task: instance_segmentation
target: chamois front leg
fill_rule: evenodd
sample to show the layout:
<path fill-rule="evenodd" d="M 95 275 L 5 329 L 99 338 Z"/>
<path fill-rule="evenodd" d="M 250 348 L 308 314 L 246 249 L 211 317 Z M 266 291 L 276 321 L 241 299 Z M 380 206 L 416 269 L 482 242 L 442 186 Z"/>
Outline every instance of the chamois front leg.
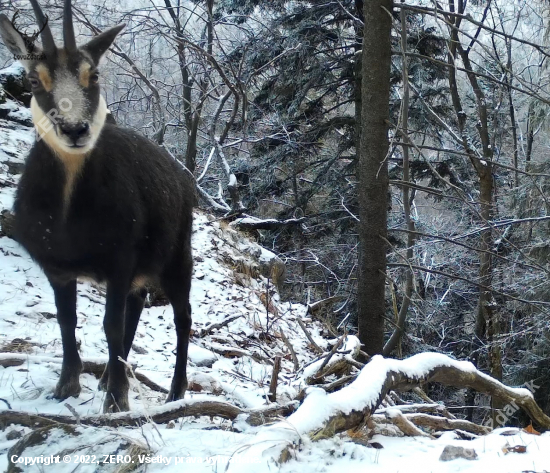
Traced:
<path fill-rule="evenodd" d="M 137 291 L 131 291 L 126 300 L 124 334 L 124 347 L 125 359 L 127 359 L 132 346 L 133 341 L 135 334 L 147 295 L 147 290 L 143 288 Z M 105 391 L 107 390 L 109 375 L 108 365 L 107 365 L 99 382 L 99 389 Z"/>
<path fill-rule="evenodd" d="M 60 328 L 62 340 L 63 352 L 63 359 L 61 375 L 53 394 L 53 398 L 62 400 L 72 396 L 77 398 L 82 390 L 79 382 L 79 377 L 82 370 L 82 363 L 78 351 L 76 342 L 75 331 L 77 323 L 76 302 L 77 284 L 75 279 L 66 284 L 61 284 L 50 279 L 50 283 L 53 288 L 57 310 L 57 318 Z"/>
<path fill-rule="evenodd" d="M 104 328 L 107 340 L 109 353 L 108 370 L 108 376 L 106 390 L 107 392 L 103 407 L 104 413 L 112 412 L 125 411 L 129 410 L 128 394 L 129 386 L 125 365 L 119 359 L 119 357 L 125 360 L 126 356 L 124 348 L 124 320 L 126 299 L 130 286 L 129 280 L 124 280 L 122 283 L 120 279 L 109 281 L 107 285 L 106 310 L 104 320 Z"/>

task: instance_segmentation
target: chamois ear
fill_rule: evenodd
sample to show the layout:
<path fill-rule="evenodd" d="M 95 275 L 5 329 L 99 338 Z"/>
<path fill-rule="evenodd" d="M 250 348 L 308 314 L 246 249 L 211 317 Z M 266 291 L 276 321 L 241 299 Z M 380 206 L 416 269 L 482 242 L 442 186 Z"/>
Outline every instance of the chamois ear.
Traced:
<path fill-rule="evenodd" d="M 124 24 L 120 24 L 105 31 L 101 33 L 88 42 L 88 43 L 81 47 L 81 49 L 89 54 L 92 58 L 96 66 L 99 62 L 99 61 L 104 54 L 111 45 L 117 36 L 120 32 L 126 25 Z"/>
<path fill-rule="evenodd" d="M 0 34 L 2 37 L 4 43 L 10 52 L 16 56 L 24 56 L 33 51 L 27 50 L 27 46 L 22 36 L 15 28 L 6 15 L 0 13 Z M 17 58 L 27 70 L 28 68 L 29 61 Z"/>

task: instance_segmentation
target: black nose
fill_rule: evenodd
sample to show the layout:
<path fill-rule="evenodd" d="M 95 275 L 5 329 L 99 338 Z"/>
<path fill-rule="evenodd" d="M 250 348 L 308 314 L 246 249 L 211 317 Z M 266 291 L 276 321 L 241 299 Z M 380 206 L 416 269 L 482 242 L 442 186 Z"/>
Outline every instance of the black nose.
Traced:
<path fill-rule="evenodd" d="M 85 122 L 84 123 L 74 124 L 64 124 L 60 125 L 61 132 L 69 137 L 74 144 L 78 144 L 78 140 L 83 137 L 88 133 L 89 129 L 89 124 Z"/>

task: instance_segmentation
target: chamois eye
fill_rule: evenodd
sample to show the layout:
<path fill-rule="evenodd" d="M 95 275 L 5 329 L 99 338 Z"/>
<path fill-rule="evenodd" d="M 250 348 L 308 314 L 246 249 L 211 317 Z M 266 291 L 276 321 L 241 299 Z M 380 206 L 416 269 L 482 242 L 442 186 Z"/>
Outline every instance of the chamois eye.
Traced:
<path fill-rule="evenodd" d="M 99 80 L 99 74 L 98 72 L 94 72 L 90 77 L 90 83 L 93 84 L 97 84 Z"/>

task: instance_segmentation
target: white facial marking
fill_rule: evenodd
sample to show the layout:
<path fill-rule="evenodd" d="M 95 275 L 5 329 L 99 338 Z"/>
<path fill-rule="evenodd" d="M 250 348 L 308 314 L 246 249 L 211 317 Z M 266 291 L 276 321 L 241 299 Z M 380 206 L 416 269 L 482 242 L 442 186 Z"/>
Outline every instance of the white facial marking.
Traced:
<path fill-rule="evenodd" d="M 86 112 L 88 103 L 78 79 L 67 70 L 63 65 L 60 70 L 56 72 L 54 83 L 53 92 L 54 101 L 59 109 L 60 115 L 65 123 L 70 124 L 76 124 L 86 119 Z"/>
<path fill-rule="evenodd" d="M 38 135 L 38 139 L 44 139 L 47 144 L 55 150 L 57 147 L 55 144 L 56 132 L 55 134 L 53 119 L 57 117 L 57 111 L 53 110 L 45 112 L 41 109 L 34 96 L 31 99 L 31 113 L 33 122 Z"/>
<path fill-rule="evenodd" d="M 62 98 L 59 102 L 58 106 L 62 112 L 69 112 L 72 107 L 72 101 L 67 98 Z"/>
<path fill-rule="evenodd" d="M 43 139 L 50 148 L 59 155 L 62 154 L 81 155 L 89 153 L 94 147 L 105 123 L 108 111 L 104 97 L 100 96 L 98 106 L 94 115 L 89 123 L 90 129 L 90 135 L 89 140 L 84 147 L 76 148 L 72 147 L 55 129 L 55 125 L 61 119 L 66 120 L 62 110 L 58 110 L 54 109 L 46 112 L 41 109 L 34 97 L 31 100 L 31 113 L 33 118 L 33 122 L 38 135 L 38 140 Z"/>

